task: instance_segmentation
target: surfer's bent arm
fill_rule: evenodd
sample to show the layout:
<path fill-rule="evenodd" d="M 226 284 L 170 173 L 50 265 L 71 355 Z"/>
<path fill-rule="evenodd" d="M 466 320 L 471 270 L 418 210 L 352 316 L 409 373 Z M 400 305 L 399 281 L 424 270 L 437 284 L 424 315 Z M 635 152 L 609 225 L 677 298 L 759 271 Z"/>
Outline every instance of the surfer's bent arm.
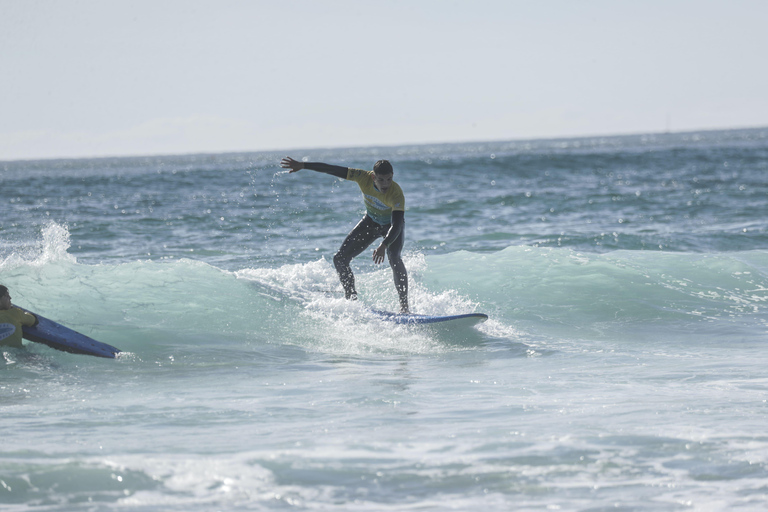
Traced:
<path fill-rule="evenodd" d="M 18 309 L 21 314 L 21 324 L 25 326 L 33 326 L 38 325 L 39 321 L 37 317 L 31 313 L 17 308 L 14 309 Z"/>
<path fill-rule="evenodd" d="M 392 221 L 391 226 L 389 230 L 381 243 L 387 247 L 393 243 L 399 237 L 402 232 L 404 224 L 404 211 L 396 210 L 392 212 Z"/>
<path fill-rule="evenodd" d="M 400 210 L 392 211 L 392 217 L 391 226 L 389 230 L 380 245 L 373 251 L 373 260 L 375 264 L 383 263 L 385 254 L 391 244 L 394 243 L 401 234 L 403 230 L 404 222 L 404 211 Z"/>
<path fill-rule="evenodd" d="M 319 162 L 301 162 L 289 157 L 283 158 L 280 164 L 282 168 L 290 169 L 290 173 L 296 172 L 302 169 L 308 169 L 346 179 L 348 174 L 348 168 Z"/>
<path fill-rule="evenodd" d="M 12 306 L 9 311 L 14 315 L 16 321 L 22 326 L 36 326 L 39 322 L 38 318 L 33 314 L 16 306 Z"/>

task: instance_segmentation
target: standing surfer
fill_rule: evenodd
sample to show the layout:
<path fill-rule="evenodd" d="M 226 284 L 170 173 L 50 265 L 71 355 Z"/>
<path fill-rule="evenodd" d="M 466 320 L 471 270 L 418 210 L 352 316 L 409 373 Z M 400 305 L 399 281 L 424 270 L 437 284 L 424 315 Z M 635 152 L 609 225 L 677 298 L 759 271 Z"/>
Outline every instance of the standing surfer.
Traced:
<path fill-rule="evenodd" d="M 393 273 L 395 286 L 398 293 L 401 313 L 409 313 L 407 272 L 401 256 L 404 239 L 404 213 L 405 205 L 403 192 L 399 185 L 393 181 L 393 167 L 388 160 L 378 160 L 371 171 L 344 167 L 317 162 L 301 162 L 287 156 L 281 162 L 281 168 L 290 169 L 291 174 L 304 168 L 356 182 L 361 189 L 367 213 L 345 239 L 333 260 L 347 299 L 357 300 L 354 277 L 350 264 L 351 260 L 360 254 L 378 238 L 383 237 L 381 244 L 373 251 L 373 261 L 377 264 L 382 263 L 386 252 Z"/>

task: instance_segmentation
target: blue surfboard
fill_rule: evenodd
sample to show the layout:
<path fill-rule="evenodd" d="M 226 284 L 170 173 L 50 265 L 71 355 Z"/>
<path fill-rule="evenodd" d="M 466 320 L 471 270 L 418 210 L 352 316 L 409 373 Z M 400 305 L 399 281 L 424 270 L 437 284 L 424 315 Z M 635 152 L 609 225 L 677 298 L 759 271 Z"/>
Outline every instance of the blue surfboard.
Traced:
<path fill-rule="evenodd" d="M 485 321 L 488 319 L 488 315 L 481 313 L 474 313 L 454 315 L 438 315 L 406 314 L 389 312 L 380 310 L 372 309 L 372 313 L 381 319 L 403 325 L 423 325 L 445 323 L 449 323 L 457 325 L 472 326 Z"/>
<path fill-rule="evenodd" d="M 113 346 L 97 341 L 89 337 L 23 308 L 18 308 L 34 314 L 38 320 L 38 324 L 34 326 L 23 326 L 23 338 L 35 342 L 41 343 L 57 350 L 71 353 L 89 355 L 107 358 L 115 358 L 121 351 Z"/>

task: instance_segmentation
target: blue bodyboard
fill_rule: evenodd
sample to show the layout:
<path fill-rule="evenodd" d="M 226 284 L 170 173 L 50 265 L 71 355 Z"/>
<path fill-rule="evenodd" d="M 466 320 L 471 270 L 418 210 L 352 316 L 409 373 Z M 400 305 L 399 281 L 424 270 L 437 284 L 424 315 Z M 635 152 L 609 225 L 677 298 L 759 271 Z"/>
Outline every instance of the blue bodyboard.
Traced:
<path fill-rule="evenodd" d="M 8 337 L 9 337 L 15 333 L 15 326 L 12 324 L 0 324 L 0 340 L 2 340 Z"/>
<path fill-rule="evenodd" d="M 113 346 L 97 341 L 62 325 L 23 308 L 18 308 L 31 313 L 38 319 L 38 324 L 34 326 L 23 326 L 23 338 L 35 342 L 41 343 L 57 350 L 71 353 L 89 355 L 107 358 L 115 358 L 121 351 Z"/>
<path fill-rule="evenodd" d="M 474 313 L 454 315 L 432 315 L 395 313 L 373 309 L 370 309 L 372 313 L 381 319 L 403 325 L 423 325 L 443 323 L 447 322 L 470 326 L 486 321 L 488 319 L 488 315 L 481 313 Z"/>

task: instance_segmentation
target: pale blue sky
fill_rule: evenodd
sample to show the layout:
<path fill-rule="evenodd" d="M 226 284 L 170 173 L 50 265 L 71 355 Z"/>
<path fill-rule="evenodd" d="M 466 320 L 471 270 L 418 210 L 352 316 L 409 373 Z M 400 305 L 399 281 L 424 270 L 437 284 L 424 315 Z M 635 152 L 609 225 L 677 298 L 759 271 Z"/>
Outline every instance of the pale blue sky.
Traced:
<path fill-rule="evenodd" d="M 66 1 L 0 0 L 0 160 L 59 157 L 188 153 L 554 137 L 768 126 L 768 0 L 568 0 L 250 1 L 139 0 L 125 1 L 75 0 Z"/>

